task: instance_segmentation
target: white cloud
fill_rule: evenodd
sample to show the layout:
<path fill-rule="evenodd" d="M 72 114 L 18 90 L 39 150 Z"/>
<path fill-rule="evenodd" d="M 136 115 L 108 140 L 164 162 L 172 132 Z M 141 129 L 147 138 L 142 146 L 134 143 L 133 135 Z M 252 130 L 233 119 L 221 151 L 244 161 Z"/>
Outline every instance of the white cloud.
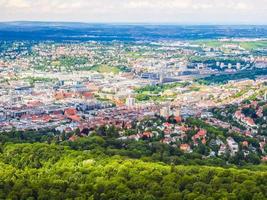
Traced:
<path fill-rule="evenodd" d="M 267 23 L 265 19 L 267 19 L 267 0 L 0 0 L 0 21 L 11 20 L 42 20 L 65 21 L 77 21 L 100 22 L 152 22 L 205 23 L 235 23 L 239 22 L 254 23 Z"/>
<path fill-rule="evenodd" d="M 9 0 L 5 1 L 5 5 L 4 3 L 5 7 L 6 7 L 10 9 L 19 8 L 30 8 L 31 5 L 30 2 L 29 2 L 26 0 Z"/>

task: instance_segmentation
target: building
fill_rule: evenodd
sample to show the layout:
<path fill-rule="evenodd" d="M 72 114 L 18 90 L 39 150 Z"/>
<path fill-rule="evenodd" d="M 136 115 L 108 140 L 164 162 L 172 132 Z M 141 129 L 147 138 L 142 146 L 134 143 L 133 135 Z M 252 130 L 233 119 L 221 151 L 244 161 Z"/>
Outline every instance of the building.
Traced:
<path fill-rule="evenodd" d="M 239 149 L 238 145 L 233 138 L 229 137 L 227 139 L 227 144 L 230 151 L 230 155 L 233 156 L 237 153 Z"/>
<path fill-rule="evenodd" d="M 225 154 L 226 152 L 226 145 L 222 144 L 220 147 L 219 151 L 218 152 L 218 156 L 221 156 Z"/>
<path fill-rule="evenodd" d="M 168 118 L 170 115 L 170 107 L 168 106 L 166 106 L 160 109 L 160 115 L 163 117 Z"/>
<path fill-rule="evenodd" d="M 240 70 L 239 69 L 241 68 L 241 64 L 239 63 L 236 64 L 236 69 Z"/>
<path fill-rule="evenodd" d="M 136 103 L 135 98 L 129 97 L 128 97 L 126 100 L 126 106 L 131 108 L 135 106 L 135 101 Z"/>
<path fill-rule="evenodd" d="M 190 145 L 186 144 L 181 144 L 180 146 L 180 150 L 184 151 L 182 152 L 190 153 L 191 151 Z"/>

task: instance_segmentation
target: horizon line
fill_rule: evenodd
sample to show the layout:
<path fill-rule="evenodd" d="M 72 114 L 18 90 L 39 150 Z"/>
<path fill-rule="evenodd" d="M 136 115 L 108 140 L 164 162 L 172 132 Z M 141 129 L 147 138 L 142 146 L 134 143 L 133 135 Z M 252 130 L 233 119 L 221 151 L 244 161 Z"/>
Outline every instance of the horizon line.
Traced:
<path fill-rule="evenodd" d="M 267 22 L 266 24 L 257 24 L 241 22 L 231 23 L 226 23 L 228 22 L 222 23 L 206 23 L 202 22 L 197 23 L 191 22 L 185 23 L 187 22 L 122 22 L 124 21 L 118 22 L 97 22 L 75 21 L 63 21 L 65 20 L 60 21 L 56 21 L 50 20 L 52 21 L 44 20 L 9 20 L 1 21 L 0 19 L 0 22 L 1 24 L 6 23 L 63 23 L 61 24 L 65 23 L 88 24 L 98 24 L 117 25 L 171 25 L 190 26 L 267 26 Z"/>

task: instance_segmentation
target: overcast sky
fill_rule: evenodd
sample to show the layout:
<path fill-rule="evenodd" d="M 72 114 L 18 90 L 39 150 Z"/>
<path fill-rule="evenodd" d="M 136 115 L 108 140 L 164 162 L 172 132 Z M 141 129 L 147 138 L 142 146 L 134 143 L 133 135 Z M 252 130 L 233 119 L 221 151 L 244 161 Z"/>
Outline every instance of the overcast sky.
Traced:
<path fill-rule="evenodd" d="M 166 23 L 189 24 L 267 24 L 267 0 L 0 0 L 0 21 L 16 21 L 20 20 L 35 21 L 68 21 L 91 22 L 110 22 L 114 23 L 119 22 L 142 23 Z"/>

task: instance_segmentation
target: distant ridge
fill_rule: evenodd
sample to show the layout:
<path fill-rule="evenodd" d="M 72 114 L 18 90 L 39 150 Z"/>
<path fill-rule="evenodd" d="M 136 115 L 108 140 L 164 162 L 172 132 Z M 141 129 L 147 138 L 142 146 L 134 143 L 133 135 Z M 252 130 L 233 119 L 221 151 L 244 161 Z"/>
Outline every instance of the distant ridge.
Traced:
<path fill-rule="evenodd" d="M 185 25 L 163 24 L 158 25 L 156 24 L 120 24 L 75 22 L 55 22 L 33 21 L 11 21 L 9 22 L 0 22 L 0 40 L 7 40 L 11 41 L 18 40 L 30 40 L 43 41 L 47 40 L 58 41 L 75 41 L 79 42 L 84 41 L 146 41 L 173 40 L 193 40 L 204 39 L 233 38 L 248 37 L 255 38 L 266 38 L 267 32 L 267 26 L 257 26 L 239 25 L 235 26 L 225 25 Z"/>

